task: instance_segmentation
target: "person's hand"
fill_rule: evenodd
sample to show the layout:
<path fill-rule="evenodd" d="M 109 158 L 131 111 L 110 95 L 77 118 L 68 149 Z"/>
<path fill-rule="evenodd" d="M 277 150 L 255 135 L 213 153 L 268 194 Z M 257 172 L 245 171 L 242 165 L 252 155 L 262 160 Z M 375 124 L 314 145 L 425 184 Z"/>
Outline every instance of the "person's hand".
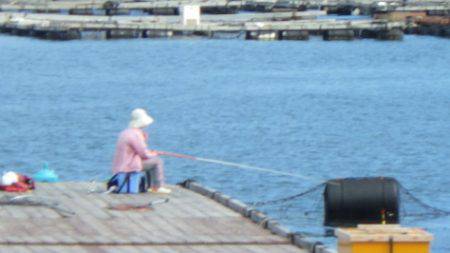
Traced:
<path fill-rule="evenodd" d="M 148 153 L 148 155 L 153 156 L 158 156 L 158 152 L 153 150 L 150 150 L 146 153 Z"/>

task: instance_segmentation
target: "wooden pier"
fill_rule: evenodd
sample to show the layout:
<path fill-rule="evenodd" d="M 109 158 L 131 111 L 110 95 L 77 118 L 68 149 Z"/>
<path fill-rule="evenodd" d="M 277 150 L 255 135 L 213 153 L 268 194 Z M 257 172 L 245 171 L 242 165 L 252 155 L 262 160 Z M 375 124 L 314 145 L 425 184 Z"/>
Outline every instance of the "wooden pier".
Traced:
<path fill-rule="evenodd" d="M 10 205 L 4 200 L 20 194 L 0 193 L 0 252 L 164 252 L 290 252 L 306 253 L 315 249 L 317 253 L 333 252 L 322 246 L 306 240 L 301 236 L 292 234 L 287 230 L 261 213 L 230 197 L 202 186 L 194 182 L 186 181 L 184 186 L 169 186 L 174 191 L 169 195 L 149 193 L 128 195 L 106 194 L 90 191 L 94 188 L 100 191 L 104 189 L 104 185 L 81 182 L 49 183 L 37 183 L 37 189 L 32 192 L 21 194 L 27 196 Z M 142 205 L 159 198 L 169 198 L 169 202 L 153 206 L 154 210 L 112 210 L 111 207 L 122 204 L 129 205 Z M 34 201 L 35 205 L 17 204 L 26 199 Z M 35 203 L 51 203 L 53 204 L 40 206 Z"/>

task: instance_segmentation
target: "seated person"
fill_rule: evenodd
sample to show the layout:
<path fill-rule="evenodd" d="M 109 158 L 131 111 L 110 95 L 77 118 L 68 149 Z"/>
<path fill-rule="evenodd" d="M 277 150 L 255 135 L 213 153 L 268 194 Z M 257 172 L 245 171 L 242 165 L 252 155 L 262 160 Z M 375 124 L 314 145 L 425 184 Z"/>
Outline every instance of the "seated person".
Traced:
<path fill-rule="evenodd" d="M 119 136 L 114 157 L 112 170 L 114 174 L 122 172 L 139 172 L 144 171 L 151 174 L 151 182 L 146 182 L 151 185 L 149 191 L 159 193 L 169 194 L 171 190 L 164 187 L 164 167 L 162 159 L 159 157 L 157 152 L 148 150 L 146 142 L 148 139 L 148 135 L 144 131 L 144 129 L 154 122 L 153 118 L 149 116 L 145 110 L 139 108 L 132 111 L 131 116 L 131 120 L 128 128 L 122 131 Z"/>

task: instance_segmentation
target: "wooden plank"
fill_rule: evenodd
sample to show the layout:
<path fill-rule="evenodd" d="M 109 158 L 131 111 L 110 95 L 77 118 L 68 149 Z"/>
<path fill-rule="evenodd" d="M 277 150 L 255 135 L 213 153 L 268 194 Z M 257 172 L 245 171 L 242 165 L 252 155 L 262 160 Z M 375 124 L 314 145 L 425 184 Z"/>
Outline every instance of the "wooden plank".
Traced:
<path fill-rule="evenodd" d="M 53 201 L 57 202 L 57 200 L 55 197 L 56 192 L 53 190 L 50 184 L 42 184 L 44 185 L 39 185 L 34 192 L 34 197 L 39 198 L 43 198 L 44 201 Z M 44 217 L 49 218 L 59 218 L 62 216 L 54 210 L 48 207 L 44 207 L 41 209 L 46 209 L 45 211 L 39 212 L 34 212 L 30 213 L 30 218 L 40 218 Z M 38 215 L 34 216 L 36 213 L 40 213 Z"/>
<path fill-rule="evenodd" d="M 160 230 L 159 230 L 146 220 L 137 219 L 136 217 L 129 217 L 130 221 L 140 228 L 141 232 L 145 237 L 158 242 L 164 244 L 169 242 L 167 236 L 164 236 L 161 234 L 165 232 Z"/>
<path fill-rule="evenodd" d="M 86 185 L 81 184 L 76 187 L 69 187 L 69 184 L 64 184 L 58 183 L 53 186 L 62 193 L 63 191 L 69 199 L 74 198 L 78 200 L 74 203 L 66 200 L 65 203 L 73 208 L 77 208 L 77 213 L 94 215 L 96 217 L 100 219 L 108 219 L 112 217 L 100 207 L 98 206 L 96 202 L 90 201 L 88 198 L 88 189 L 85 190 L 85 192 L 80 192 L 80 188 L 81 189 L 87 188 Z"/>
<path fill-rule="evenodd" d="M 32 253 L 32 251 L 25 246 L 12 246 L 0 245 L 0 252 L 6 252 L 23 253 Z"/>

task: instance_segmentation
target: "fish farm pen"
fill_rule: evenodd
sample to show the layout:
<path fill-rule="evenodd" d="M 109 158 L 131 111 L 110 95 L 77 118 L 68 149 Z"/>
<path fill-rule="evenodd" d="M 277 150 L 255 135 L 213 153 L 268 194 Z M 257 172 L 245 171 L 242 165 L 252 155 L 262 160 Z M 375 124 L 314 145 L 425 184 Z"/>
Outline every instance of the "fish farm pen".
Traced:
<path fill-rule="evenodd" d="M 446 37 L 450 37 L 450 1 L 385 1 L 344 1 L 340 0 L 282 1 L 266 0 L 262 1 L 192 0 L 175 1 L 171 0 L 136 1 L 89 1 L 79 0 L 45 1 L 37 0 L 17 1 L 1 0 L 0 5 L 0 32 L 20 36 L 27 36 L 50 40 L 145 38 L 165 38 L 195 36 L 210 38 L 238 38 L 252 40 L 308 40 L 311 35 L 322 36 L 324 40 L 350 40 L 362 38 L 372 38 L 382 40 L 401 40 L 404 33 L 426 34 Z M 327 14 L 349 15 L 371 15 L 369 19 L 341 19 L 327 16 Z"/>

